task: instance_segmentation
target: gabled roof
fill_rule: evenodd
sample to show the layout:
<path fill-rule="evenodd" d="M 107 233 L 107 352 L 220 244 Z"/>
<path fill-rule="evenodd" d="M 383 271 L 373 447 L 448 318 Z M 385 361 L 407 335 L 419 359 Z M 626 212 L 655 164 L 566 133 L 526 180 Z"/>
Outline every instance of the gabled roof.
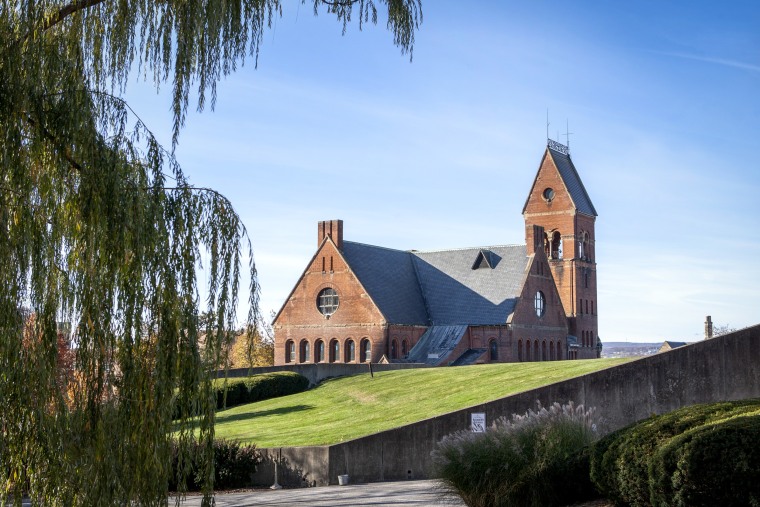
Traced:
<path fill-rule="evenodd" d="M 592 216 L 598 216 L 596 211 L 572 161 L 569 154 L 565 154 L 548 146 L 547 150 L 552 158 L 576 207 L 577 211 Z"/>
<path fill-rule="evenodd" d="M 522 213 L 525 213 L 533 193 L 542 167 L 546 156 L 550 156 L 554 163 L 573 203 L 577 211 L 587 215 L 596 217 L 598 215 L 571 159 L 569 153 L 565 153 L 554 148 L 549 145 L 546 149 L 544 157 L 534 180 L 523 207 Z"/>
<path fill-rule="evenodd" d="M 389 323 L 413 325 L 491 325 L 504 324 L 511 313 L 521 292 L 525 271 L 529 261 L 525 245 L 501 246 L 427 252 L 403 251 L 344 241 L 343 255 L 351 269 Z M 489 269 L 473 269 L 474 264 L 484 261 L 488 262 Z"/>
<path fill-rule="evenodd" d="M 344 241 L 342 254 L 349 266 L 387 321 L 394 324 L 428 325 L 428 317 L 412 261 L 412 255 L 408 252 L 352 242 Z"/>

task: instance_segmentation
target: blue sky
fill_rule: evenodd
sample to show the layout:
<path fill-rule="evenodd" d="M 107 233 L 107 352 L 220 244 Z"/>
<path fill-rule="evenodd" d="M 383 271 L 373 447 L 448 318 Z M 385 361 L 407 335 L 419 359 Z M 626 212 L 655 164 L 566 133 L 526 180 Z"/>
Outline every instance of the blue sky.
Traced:
<path fill-rule="evenodd" d="M 757 156 L 760 134 L 760 4 L 755 1 L 709 2 L 576 2 L 544 1 L 465 2 L 423 0 L 424 21 L 417 35 L 412 63 L 395 48 L 382 20 L 359 31 L 355 24 L 341 37 L 341 26 L 326 14 L 314 18 L 311 7 L 293 2 L 264 37 L 257 69 L 251 61 L 219 84 L 215 110 L 190 114 L 176 153 L 193 184 L 213 187 L 227 196 L 241 215 L 253 241 L 264 313 L 279 309 L 316 249 L 316 221 L 341 218 L 347 240 L 401 249 L 422 250 L 525 243 L 521 211 L 545 148 L 547 108 L 550 137 L 565 143 L 569 123 L 571 155 L 596 208 L 599 334 L 603 341 L 699 340 L 706 314 L 716 323 L 742 327 L 760 322 L 760 166 Z M 128 89 L 127 100 L 166 145 L 171 146 L 170 98 L 139 81 Z"/>

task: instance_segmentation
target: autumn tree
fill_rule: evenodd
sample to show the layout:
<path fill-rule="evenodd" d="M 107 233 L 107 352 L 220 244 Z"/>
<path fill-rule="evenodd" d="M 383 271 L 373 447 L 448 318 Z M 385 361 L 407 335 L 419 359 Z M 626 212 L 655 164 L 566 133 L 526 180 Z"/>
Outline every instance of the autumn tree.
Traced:
<path fill-rule="evenodd" d="M 263 322 L 252 329 L 250 339 L 247 332 L 242 331 L 236 336 L 232 344 L 229 355 L 229 366 L 235 368 L 248 368 L 270 366 L 274 366 L 274 334 L 271 326 Z"/>
<path fill-rule="evenodd" d="M 160 146 L 149 129 L 121 98 L 134 68 L 158 85 L 166 84 L 172 88 L 173 144 L 177 142 L 193 92 L 199 109 L 212 105 L 217 81 L 258 52 L 262 36 L 282 9 L 277 0 L 0 0 L 0 401 L 0 505 L 11 499 L 17 506 L 24 494 L 43 505 L 166 505 L 171 434 L 176 435 L 180 450 L 180 476 L 187 469 L 189 441 L 201 440 L 205 503 L 210 503 L 214 401 L 209 379 L 222 349 L 226 330 L 238 325 L 239 274 L 247 258 L 251 283 L 245 292 L 249 307 L 245 327 L 257 322 L 257 278 L 246 230 L 228 200 L 212 190 L 192 187 L 173 155 L 173 149 Z M 376 22 L 378 9 L 386 10 L 394 44 L 409 52 L 421 16 L 419 0 L 313 0 L 315 13 L 323 10 L 343 24 Z M 69 322 L 78 381 L 69 404 L 57 381 L 58 323 Z M 29 308 L 35 315 L 35 346 L 23 351 L 24 318 L 19 308 Z M 206 252 L 207 287 L 198 287 L 199 257 Z M 198 310 L 210 311 L 216 318 L 200 330 Z M 199 416 L 199 433 L 194 436 L 191 418 Z M 181 417 L 172 423 L 174 411 Z"/>

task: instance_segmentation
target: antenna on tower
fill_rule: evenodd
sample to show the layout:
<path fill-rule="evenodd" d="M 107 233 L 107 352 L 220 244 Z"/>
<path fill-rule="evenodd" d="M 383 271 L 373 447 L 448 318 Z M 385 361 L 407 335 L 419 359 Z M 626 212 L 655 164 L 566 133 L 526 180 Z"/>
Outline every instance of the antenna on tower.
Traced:
<path fill-rule="evenodd" d="M 566 134 L 565 132 L 566 140 L 566 144 L 569 151 L 570 146 L 569 139 L 570 138 L 569 136 L 575 133 L 573 133 L 569 131 L 569 120 L 565 120 L 567 121 L 566 126 Z"/>
<path fill-rule="evenodd" d="M 550 126 L 549 117 L 549 111 L 547 107 L 546 114 L 546 134 L 547 144 L 549 140 L 549 124 Z"/>

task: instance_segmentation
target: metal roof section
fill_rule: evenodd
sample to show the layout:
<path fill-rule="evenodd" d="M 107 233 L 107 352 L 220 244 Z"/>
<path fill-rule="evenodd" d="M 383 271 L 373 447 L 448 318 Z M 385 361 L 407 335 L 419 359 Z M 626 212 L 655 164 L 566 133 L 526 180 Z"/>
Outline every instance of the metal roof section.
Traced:
<path fill-rule="evenodd" d="M 349 266 L 387 321 L 393 324 L 428 325 L 429 321 L 413 264 L 412 253 L 353 242 L 344 241 L 342 253 Z"/>
<path fill-rule="evenodd" d="M 412 254 L 422 295 L 427 307 L 431 325 L 500 325 L 506 323 L 508 317 L 513 311 L 522 289 L 525 270 L 529 260 L 526 245 L 515 245 L 428 252 L 416 252 Z M 492 269 L 473 269 L 473 260 L 484 250 L 491 251 Z"/>
<path fill-rule="evenodd" d="M 451 362 L 450 366 L 460 366 L 471 365 L 476 363 L 478 359 L 488 352 L 488 349 L 476 348 L 478 349 L 469 349 L 466 351 L 458 358 L 452 362 Z"/>
<path fill-rule="evenodd" d="M 566 148 L 558 143 L 550 144 L 546 147 L 549 152 L 578 211 L 587 215 L 596 217 L 598 215 L 582 182 Z"/>
<path fill-rule="evenodd" d="M 453 351 L 461 341 L 467 329 L 468 325 L 456 325 L 452 326 L 432 326 L 421 336 L 419 340 L 409 352 L 407 360 L 414 363 L 424 363 L 433 366 L 439 366 Z"/>

